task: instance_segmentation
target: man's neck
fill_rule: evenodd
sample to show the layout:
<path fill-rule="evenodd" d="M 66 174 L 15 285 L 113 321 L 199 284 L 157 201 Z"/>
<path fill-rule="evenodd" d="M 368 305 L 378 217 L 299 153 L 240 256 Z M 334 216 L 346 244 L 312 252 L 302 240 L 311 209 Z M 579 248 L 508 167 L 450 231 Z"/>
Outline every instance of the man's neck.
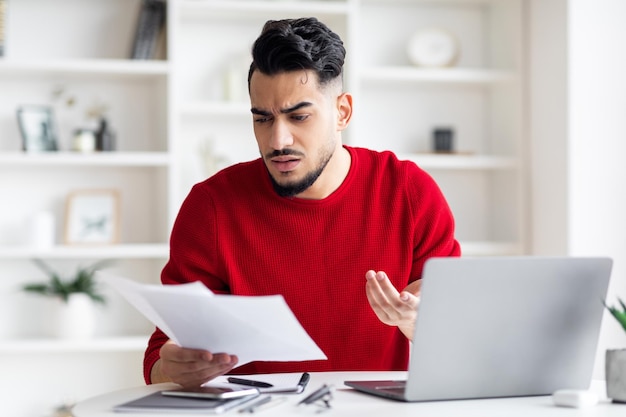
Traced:
<path fill-rule="evenodd" d="M 351 156 L 348 150 L 340 144 L 323 172 L 311 187 L 296 196 L 297 198 L 319 200 L 326 198 L 339 188 L 347 176 L 351 166 Z"/>

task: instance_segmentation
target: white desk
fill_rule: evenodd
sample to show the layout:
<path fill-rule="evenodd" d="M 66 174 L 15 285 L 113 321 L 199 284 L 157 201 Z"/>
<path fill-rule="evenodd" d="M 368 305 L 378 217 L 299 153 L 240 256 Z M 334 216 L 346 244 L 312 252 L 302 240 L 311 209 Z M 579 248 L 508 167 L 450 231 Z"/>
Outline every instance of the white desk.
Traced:
<path fill-rule="evenodd" d="M 317 415 L 305 409 L 312 406 L 295 406 L 299 401 L 325 383 L 334 385 L 335 389 L 332 402 L 332 408 L 321 416 L 345 416 L 374 417 L 391 416 L 398 417 L 409 416 L 413 417 L 420 416 L 436 417 L 440 416 L 513 417 L 530 417 L 619 416 L 626 417 L 626 405 L 612 403 L 606 399 L 604 384 L 595 381 L 592 387 L 602 399 L 598 405 L 588 408 L 577 409 L 554 406 L 550 396 L 526 397 L 493 399 L 407 403 L 384 399 L 356 392 L 342 384 L 345 379 L 405 379 L 406 372 L 333 372 L 331 373 L 312 373 L 310 382 L 305 392 L 300 395 L 288 395 L 289 400 L 271 408 L 252 415 L 272 417 L 307 415 Z M 156 414 L 116 413 L 111 410 L 113 406 L 165 388 L 177 386 L 173 384 L 157 384 L 118 391 L 91 398 L 77 404 L 72 412 L 78 417 L 162 416 Z M 179 414 L 167 413 L 171 417 L 188 417 L 194 414 Z M 236 408 L 223 415 L 250 415 L 238 413 Z M 278 397 L 283 394 L 273 394 Z"/>

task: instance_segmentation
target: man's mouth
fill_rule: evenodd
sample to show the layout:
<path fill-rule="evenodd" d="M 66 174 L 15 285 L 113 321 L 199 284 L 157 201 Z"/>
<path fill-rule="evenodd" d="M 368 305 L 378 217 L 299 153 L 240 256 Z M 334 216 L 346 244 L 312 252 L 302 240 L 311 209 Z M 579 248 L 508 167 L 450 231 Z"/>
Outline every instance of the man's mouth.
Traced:
<path fill-rule="evenodd" d="M 288 172 L 293 170 L 300 164 L 300 159 L 289 155 L 282 156 L 271 158 L 271 164 L 280 172 Z"/>

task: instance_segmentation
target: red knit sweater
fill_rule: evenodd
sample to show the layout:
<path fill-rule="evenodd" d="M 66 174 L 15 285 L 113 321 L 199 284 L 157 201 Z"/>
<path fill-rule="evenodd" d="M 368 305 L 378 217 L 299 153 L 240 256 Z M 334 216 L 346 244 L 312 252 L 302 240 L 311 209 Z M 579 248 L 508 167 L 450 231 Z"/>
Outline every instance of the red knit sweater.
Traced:
<path fill-rule="evenodd" d="M 162 284 L 175 284 L 199 280 L 215 292 L 242 295 L 282 294 L 299 321 L 328 357 L 325 361 L 291 362 L 254 362 L 235 369 L 236 373 L 373 370 L 406 370 L 408 361 L 408 341 L 398 329 L 381 323 L 370 307 L 365 294 L 365 272 L 370 269 L 385 271 L 398 290 L 420 277 L 425 259 L 434 256 L 459 256 L 460 248 L 454 237 L 454 219 L 442 194 L 432 178 L 413 163 L 400 161 L 391 153 L 347 147 L 352 157 L 351 168 L 344 182 L 332 195 L 320 201 L 280 197 L 274 192 L 262 159 L 231 166 L 194 187 L 182 205 L 172 231 L 170 258 L 162 273 Z M 144 377 L 150 383 L 150 371 L 167 337 L 157 328 L 149 341 L 144 360 Z"/>

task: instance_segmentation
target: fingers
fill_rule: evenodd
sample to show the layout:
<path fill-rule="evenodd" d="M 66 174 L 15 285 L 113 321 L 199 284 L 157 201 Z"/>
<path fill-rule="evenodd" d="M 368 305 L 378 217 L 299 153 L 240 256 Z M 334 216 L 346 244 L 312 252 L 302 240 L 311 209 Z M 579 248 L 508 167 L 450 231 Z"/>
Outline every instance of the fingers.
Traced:
<path fill-rule="evenodd" d="M 381 271 L 377 272 L 369 271 L 366 274 L 367 283 L 366 286 L 366 292 L 371 304 L 383 308 L 390 305 L 396 308 L 402 308 L 402 307 L 406 300 L 402 300 L 399 293 L 388 278 L 385 272 Z"/>
<path fill-rule="evenodd" d="M 186 387 L 199 386 L 208 381 L 229 371 L 236 365 L 238 360 L 236 356 L 223 353 L 213 354 L 205 350 L 183 348 L 172 343 L 167 342 L 161 349 L 161 372 L 175 382 Z"/>
<path fill-rule="evenodd" d="M 366 274 L 366 294 L 369 302 L 372 308 L 378 317 L 383 323 L 400 327 L 412 326 L 416 316 L 416 309 L 419 302 L 419 289 L 422 284 L 417 281 L 412 283 L 399 293 L 383 271 L 375 272 L 369 270 Z"/>
<path fill-rule="evenodd" d="M 393 298 L 395 289 L 389 289 L 385 284 L 386 275 L 382 272 L 376 273 L 370 270 L 366 274 L 366 294 L 370 304 L 377 314 L 381 313 L 385 314 L 385 306 L 389 304 L 389 298 Z"/>

